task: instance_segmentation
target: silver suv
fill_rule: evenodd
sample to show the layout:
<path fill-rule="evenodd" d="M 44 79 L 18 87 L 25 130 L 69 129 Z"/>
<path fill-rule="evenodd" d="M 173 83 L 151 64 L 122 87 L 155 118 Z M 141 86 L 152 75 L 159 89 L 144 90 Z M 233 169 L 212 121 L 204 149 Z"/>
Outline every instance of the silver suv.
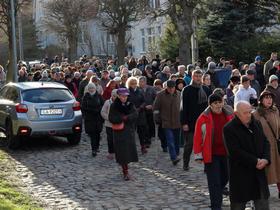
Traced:
<path fill-rule="evenodd" d="M 7 146 L 12 149 L 18 148 L 20 145 L 22 137 L 35 136 L 60 136 L 67 137 L 68 142 L 71 144 L 77 144 L 80 142 L 82 127 L 82 116 L 79 102 L 77 102 L 71 92 L 62 84 L 50 82 L 24 82 L 20 83 L 9 83 L 0 90 L 0 128 L 5 132 Z"/>

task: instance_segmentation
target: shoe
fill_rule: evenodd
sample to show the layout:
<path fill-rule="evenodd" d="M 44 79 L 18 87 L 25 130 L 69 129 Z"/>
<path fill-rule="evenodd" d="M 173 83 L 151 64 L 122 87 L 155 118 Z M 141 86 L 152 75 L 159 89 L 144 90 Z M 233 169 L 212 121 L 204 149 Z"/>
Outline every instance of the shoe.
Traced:
<path fill-rule="evenodd" d="M 164 153 L 167 153 L 167 151 L 168 153 L 167 148 L 164 148 L 162 149 Z"/>
<path fill-rule="evenodd" d="M 95 157 L 97 156 L 97 151 L 95 150 L 92 151 L 92 156 Z"/>
<path fill-rule="evenodd" d="M 146 144 L 145 146 L 146 148 L 150 148 L 150 144 Z"/>
<path fill-rule="evenodd" d="M 278 198 L 280 199 L 280 191 L 278 194 Z"/>
<path fill-rule="evenodd" d="M 107 159 L 112 160 L 114 159 L 114 155 L 111 153 L 110 152 L 107 156 Z"/>
<path fill-rule="evenodd" d="M 184 164 L 183 169 L 185 171 L 189 171 L 189 166 L 185 166 Z"/>
<path fill-rule="evenodd" d="M 130 178 L 128 174 L 126 174 L 125 176 L 124 174 L 124 179 L 125 181 L 129 181 L 130 179 Z"/>
<path fill-rule="evenodd" d="M 147 152 L 147 150 L 145 146 L 141 146 L 141 151 L 142 155 L 146 154 Z"/>
<path fill-rule="evenodd" d="M 182 159 L 178 158 L 172 161 L 172 162 L 174 166 L 178 164 L 178 162 Z"/>
<path fill-rule="evenodd" d="M 228 196 L 229 196 L 229 191 L 227 187 L 225 187 L 222 192 L 223 195 Z"/>

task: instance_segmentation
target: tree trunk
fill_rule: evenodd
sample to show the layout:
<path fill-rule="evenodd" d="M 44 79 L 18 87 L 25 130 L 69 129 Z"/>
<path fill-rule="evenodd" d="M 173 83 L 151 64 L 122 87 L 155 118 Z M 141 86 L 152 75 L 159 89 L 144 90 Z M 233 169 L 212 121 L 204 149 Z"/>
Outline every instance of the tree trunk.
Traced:
<path fill-rule="evenodd" d="M 75 34 L 71 35 L 68 38 L 68 62 L 73 62 L 77 57 L 78 40 L 77 35 L 73 35 Z"/>
<path fill-rule="evenodd" d="M 119 29 L 117 45 L 117 51 L 118 61 L 118 65 L 122 65 L 124 62 L 125 53 L 126 49 L 125 37 L 126 33 L 124 29 Z"/>
<path fill-rule="evenodd" d="M 191 63 L 192 63 L 191 56 L 191 35 L 193 34 L 187 34 L 185 31 L 184 33 L 180 32 L 179 33 L 179 54 L 180 64 L 187 65 Z"/>

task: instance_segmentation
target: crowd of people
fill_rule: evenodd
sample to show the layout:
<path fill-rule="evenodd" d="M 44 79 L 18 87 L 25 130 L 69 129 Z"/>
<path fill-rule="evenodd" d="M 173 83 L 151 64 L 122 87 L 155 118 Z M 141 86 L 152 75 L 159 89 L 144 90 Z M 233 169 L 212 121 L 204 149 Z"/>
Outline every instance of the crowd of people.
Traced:
<path fill-rule="evenodd" d="M 211 204 L 211 209 L 216 210 L 222 209 L 223 194 L 229 181 L 229 191 L 231 203 L 231 209 L 245 209 L 247 201 L 254 200 L 255 209 L 269 209 L 268 199 L 269 195 L 268 185 L 277 184 L 280 198 L 280 143 L 279 139 L 280 123 L 279 113 L 280 103 L 280 88 L 278 84 L 280 77 L 280 67 L 276 52 L 272 52 L 269 60 L 264 63 L 261 56 L 256 56 L 254 62 L 248 64 L 240 62 L 237 66 L 233 61 L 228 61 L 223 57 L 215 64 L 213 57 L 207 57 L 204 66 L 200 60 L 194 64 L 182 65 L 178 58 L 174 63 L 169 59 L 160 59 L 159 55 L 150 61 L 144 56 L 139 59 L 125 57 L 124 64 L 118 66 L 116 60 L 110 59 L 105 63 L 95 57 L 89 58 L 85 55 L 73 63 L 57 58 L 51 59 L 45 59 L 39 64 L 30 67 L 18 62 L 18 82 L 24 82 L 28 81 L 57 82 L 63 84 L 69 89 L 80 103 L 84 120 L 85 130 L 91 140 L 91 149 L 93 158 L 98 155 L 102 129 L 105 125 L 108 147 L 108 159 L 115 160 L 122 168 L 124 180 L 130 180 L 131 176 L 128 171 L 128 163 L 138 161 L 138 154 L 136 145 L 135 134 L 137 134 L 142 155 L 146 155 L 152 143 L 153 138 L 160 138 L 162 152 L 169 153 L 171 162 L 175 167 L 180 160 L 180 147 L 183 147 L 183 170 L 187 171 L 191 170 L 190 161 L 192 152 L 197 163 L 203 163 L 207 178 Z M 5 80 L 5 69 L 0 65 L 0 81 L 2 85 Z M 220 74 L 223 70 L 227 74 Z"/>

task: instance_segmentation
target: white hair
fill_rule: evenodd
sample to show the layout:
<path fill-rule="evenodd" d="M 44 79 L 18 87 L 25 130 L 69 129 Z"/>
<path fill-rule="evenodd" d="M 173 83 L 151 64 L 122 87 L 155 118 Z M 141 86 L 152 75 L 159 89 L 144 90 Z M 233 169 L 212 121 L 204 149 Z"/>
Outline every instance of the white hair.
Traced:
<path fill-rule="evenodd" d="M 236 112 L 240 112 L 240 107 L 244 105 L 247 105 L 251 107 L 251 105 L 248 101 L 240 100 L 242 101 L 238 101 L 238 102 L 234 104 L 234 111 Z"/>

